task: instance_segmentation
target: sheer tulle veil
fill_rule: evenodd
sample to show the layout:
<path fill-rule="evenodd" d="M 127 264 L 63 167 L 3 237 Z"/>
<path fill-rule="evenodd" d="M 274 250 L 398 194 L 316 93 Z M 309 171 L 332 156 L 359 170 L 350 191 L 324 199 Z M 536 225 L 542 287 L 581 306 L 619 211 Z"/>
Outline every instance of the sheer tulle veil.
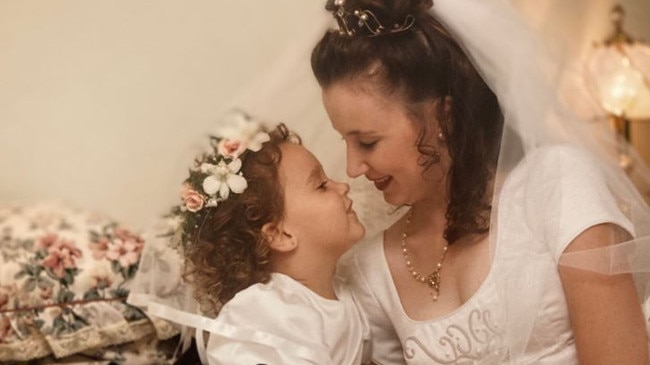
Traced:
<path fill-rule="evenodd" d="M 560 76 L 559 65 L 545 52 L 543 43 L 526 25 L 509 2 L 505 0 L 437 0 L 432 11 L 459 40 L 481 74 L 497 96 L 504 113 L 506 126 L 502 137 L 493 207 L 490 240 L 494 254 L 498 235 L 509 234 L 498 229 L 503 226 L 499 219 L 509 219 L 499 212 L 501 193 L 515 166 L 535 159 L 536 153 L 541 149 L 559 145 L 584 151 L 589 161 L 600 167 L 599 175 L 613 196 L 618 207 L 632 223 L 634 239 L 621 241 L 620 237 L 612 237 L 612 244 L 603 248 L 564 254 L 559 257 L 559 264 L 609 275 L 635 273 L 641 302 L 646 302 L 649 293 L 647 286 L 650 269 L 650 210 L 625 173 L 619 166 L 616 152 L 618 144 L 612 133 L 577 117 L 560 98 L 557 86 Z M 533 326 L 534 313 L 540 311 L 540 298 L 547 279 L 541 274 L 548 263 L 538 255 L 538 248 L 532 247 L 520 252 L 510 252 L 508 257 L 493 257 L 493 262 L 500 259 L 501 265 L 492 265 L 505 317 L 505 334 L 513 362 L 528 344 Z M 530 209 L 543 209 L 546 205 L 570 203 L 574 197 L 564 196 L 561 188 L 551 191 L 526 191 L 527 195 L 520 200 Z M 559 231 L 560 225 L 567 224 L 561 217 L 549 217 L 542 223 L 545 231 Z M 648 180 L 646 166 L 637 159 L 634 163 L 638 178 Z M 562 160 L 553 162 L 554 167 L 562 168 Z M 557 174 L 548 174 L 539 178 L 557 178 Z M 546 181 L 552 187 L 552 181 Z"/>
<path fill-rule="evenodd" d="M 560 255 L 559 264 L 607 275 L 630 273 L 635 275 L 641 301 L 645 303 L 649 295 L 647 285 L 650 272 L 650 210 L 626 174 L 619 166 L 616 152 L 618 144 L 612 133 L 577 117 L 559 97 L 557 86 L 561 70 L 551 57 L 544 53 L 544 44 L 527 25 L 508 0 L 435 0 L 431 13 L 441 21 L 462 45 L 478 70 L 498 97 L 505 119 L 492 208 L 490 238 L 492 253 L 496 252 L 497 235 L 509 234 L 500 229 L 505 218 L 499 210 L 502 191 L 516 167 L 526 161 L 533 160 L 540 149 L 558 145 L 584 152 L 584 158 L 599 167 L 598 175 L 631 225 L 627 228 L 634 238 L 612 237 L 612 244 L 603 248 Z M 339 137 L 332 129 L 321 104 L 320 90 L 311 72 L 309 58 L 312 49 L 320 37 L 334 23 L 330 15 L 323 11 L 323 18 L 315 21 L 313 28 L 296 33 L 296 38 L 282 58 L 269 68 L 268 78 L 259 80 L 249 88 L 250 92 L 235 98 L 231 104 L 270 121 L 282 121 L 302 135 L 304 144 L 322 160 L 326 170 L 336 178 L 345 178 L 345 151 Z M 540 310 L 540 300 L 547 278 L 542 274 L 550 263 L 539 254 L 540 248 L 532 247 L 491 258 L 502 263 L 489 274 L 495 276 L 504 315 L 504 336 L 514 364 L 517 357 L 529 344 L 535 313 Z M 132 291 L 131 302 L 152 309 L 151 313 L 169 319 L 169 310 L 195 312 L 187 287 L 177 279 L 173 282 L 164 278 L 174 275 L 171 268 L 161 275 L 155 274 L 158 257 L 176 254 L 161 241 L 155 241 L 155 245 L 148 244 L 143 261 L 144 270 L 140 273 Z M 369 234 L 384 229 L 398 217 L 399 213 L 384 203 L 380 195 L 363 178 L 351 183 L 355 206 Z M 572 196 L 563 196 L 561 191 L 528 191 L 523 200 L 529 210 L 543 209 L 546 204 L 571 202 Z M 638 178 L 650 181 L 644 164 L 639 159 L 633 163 Z M 560 216 L 542 223 L 545 230 L 557 230 L 564 222 Z M 520 296 L 523 289 L 531 295 Z M 173 262 L 181 264 L 177 257 Z"/>

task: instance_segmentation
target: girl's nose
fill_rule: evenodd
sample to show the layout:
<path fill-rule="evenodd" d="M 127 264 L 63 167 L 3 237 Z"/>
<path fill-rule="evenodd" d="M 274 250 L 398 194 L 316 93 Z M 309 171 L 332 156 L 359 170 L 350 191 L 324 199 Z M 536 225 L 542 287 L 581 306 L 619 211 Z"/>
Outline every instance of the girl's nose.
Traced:
<path fill-rule="evenodd" d="M 349 184 L 333 180 L 332 181 L 335 185 L 337 190 L 341 195 L 345 195 L 349 192 L 350 188 Z"/>

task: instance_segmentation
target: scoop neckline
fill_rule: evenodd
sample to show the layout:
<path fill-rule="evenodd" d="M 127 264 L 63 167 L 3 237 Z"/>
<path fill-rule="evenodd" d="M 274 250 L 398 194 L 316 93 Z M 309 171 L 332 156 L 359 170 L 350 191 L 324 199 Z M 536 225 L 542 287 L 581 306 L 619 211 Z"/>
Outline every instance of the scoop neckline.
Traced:
<path fill-rule="evenodd" d="M 469 299 L 456 308 L 449 312 L 438 317 L 422 320 L 416 320 L 407 314 L 397 290 L 388 262 L 385 249 L 385 232 L 381 232 L 379 236 L 381 243 L 378 250 L 381 257 L 381 263 L 383 275 L 388 278 L 389 294 L 392 300 L 396 302 L 403 317 L 412 323 L 421 324 L 432 324 L 437 322 L 441 322 L 463 311 L 473 303 L 486 289 L 493 275 L 494 267 L 498 254 L 498 247 L 495 246 L 493 258 L 492 258 L 488 272 L 476 291 L 471 295 Z M 491 234 L 488 234 L 487 244 L 490 244 Z"/>

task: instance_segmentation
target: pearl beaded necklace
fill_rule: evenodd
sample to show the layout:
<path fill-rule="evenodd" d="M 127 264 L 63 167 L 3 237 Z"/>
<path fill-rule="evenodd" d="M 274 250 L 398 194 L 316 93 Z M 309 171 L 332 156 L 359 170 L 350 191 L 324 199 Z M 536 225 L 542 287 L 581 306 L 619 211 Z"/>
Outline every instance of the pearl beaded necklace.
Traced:
<path fill-rule="evenodd" d="M 440 289 L 440 284 L 441 280 L 440 273 L 441 268 L 448 249 L 448 243 L 444 246 L 442 255 L 440 260 L 437 264 L 435 270 L 426 276 L 423 275 L 415 270 L 407 248 L 407 242 L 406 244 L 408 227 L 412 214 L 412 210 L 407 217 L 404 231 L 402 235 L 401 244 L 402 253 L 408 270 L 414 279 L 427 285 L 431 290 L 431 295 L 434 302 L 438 300 Z"/>

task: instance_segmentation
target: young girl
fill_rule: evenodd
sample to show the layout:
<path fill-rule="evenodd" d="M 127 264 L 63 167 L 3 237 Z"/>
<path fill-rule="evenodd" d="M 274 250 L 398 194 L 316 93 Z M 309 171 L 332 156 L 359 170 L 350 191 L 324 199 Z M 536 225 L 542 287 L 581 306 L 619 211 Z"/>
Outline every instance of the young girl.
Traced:
<path fill-rule="evenodd" d="M 363 340 L 368 337 L 367 327 L 355 306 L 354 300 L 347 288 L 334 277 L 337 260 L 352 244 L 362 238 L 364 230 L 352 208 L 352 202 L 347 196 L 349 186 L 329 179 L 318 161 L 282 123 L 268 134 L 256 121 L 238 114 L 236 124 L 211 139 L 211 153 L 199 157 L 183 185 L 181 195 L 184 204 L 175 210 L 181 223 L 177 237 L 181 239 L 186 263 L 186 277 L 194 285 L 195 295 L 203 312 L 217 318 L 203 318 L 199 329 L 211 333 L 202 361 L 215 364 L 361 364 Z"/>

